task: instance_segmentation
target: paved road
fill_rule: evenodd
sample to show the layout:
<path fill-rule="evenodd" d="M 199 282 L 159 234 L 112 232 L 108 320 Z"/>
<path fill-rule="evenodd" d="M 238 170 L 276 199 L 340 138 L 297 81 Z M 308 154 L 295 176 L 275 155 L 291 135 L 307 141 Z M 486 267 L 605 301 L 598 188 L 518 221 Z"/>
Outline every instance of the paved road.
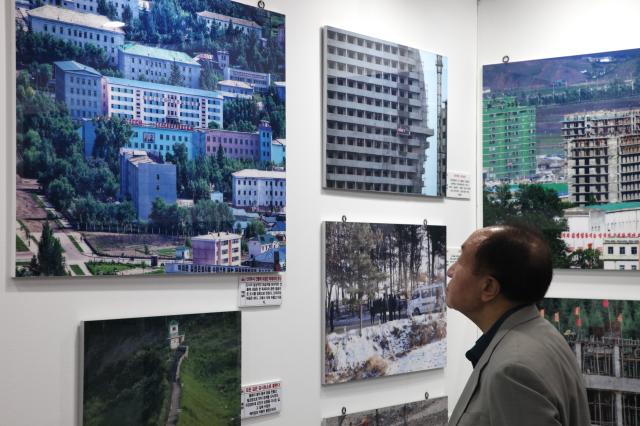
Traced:
<path fill-rule="evenodd" d="M 166 426 L 176 426 L 178 422 L 180 411 L 180 404 L 182 388 L 180 378 L 180 373 L 181 365 L 188 353 L 188 346 L 186 349 L 181 355 L 176 365 L 175 379 L 172 383 L 172 389 L 170 410 L 166 424 Z"/>

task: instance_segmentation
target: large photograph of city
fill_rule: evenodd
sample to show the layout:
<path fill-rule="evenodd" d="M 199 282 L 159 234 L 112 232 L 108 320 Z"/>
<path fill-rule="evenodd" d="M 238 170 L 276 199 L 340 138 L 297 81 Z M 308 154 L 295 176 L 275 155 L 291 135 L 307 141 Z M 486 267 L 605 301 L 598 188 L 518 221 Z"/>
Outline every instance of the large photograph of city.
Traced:
<path fill-rule="evenodd" d="M 354 425 L 363 426 L 446 426 L 448 422 L 448 397 L 441 397 L 439 398 L 431 399 L 404 404 L 349 414 L 323 419 L 322 426 L 350 426 Z"/>
<path fill-rule="evenodd" d="M 549 321 L 562 333 L 575 354 L 586 384 L 592 425 L 609 426 L 637 425 L 640 420 L 640 301 L 581 299 L 560 299 L 548 298 L 539 303 L 540 314 Z"/>
<path fill-rule="evenodd" d="M 286 270 L 286 226 L 285 15 L 225 0 L 16 0 L 16 116 L 17 120 L 16 173 L 16 273 L 17 277 L 265 272 Z"/>
<path fill-rule="evenodd" d="M 240 425 L 241 355 L 241 316 L 239 312 L 215 313 L 92 321 L 84 322 L 83 397 L 83 425 L 211 425 L 221 426 Z"/>
<path fill-rule="evenodd" d="M 537 227 L 543 232 L 553 251 L 554 268 L 625 270 L 639 270 L 640 257 L 640 49 L 635 49 L 483 66 L 483 214 L 485 226 L 520 221 Z"/>
<path fill-rule="evenodd" d="M 448 61 L 444 56 L 332 27 L 324 27 L 324 149 L 324 187 L 330 189 L 436 196 L 446 196 L 448 73 Z"/>
<path fill-rule="evenodd" d="M 445 292 L 446 266 L 446 227 L 414 225 L 326 222 L 324 226 L 324 317 L 323 384 L 333 384 L 445 367 L 446 362 L 446 315 Z"/>

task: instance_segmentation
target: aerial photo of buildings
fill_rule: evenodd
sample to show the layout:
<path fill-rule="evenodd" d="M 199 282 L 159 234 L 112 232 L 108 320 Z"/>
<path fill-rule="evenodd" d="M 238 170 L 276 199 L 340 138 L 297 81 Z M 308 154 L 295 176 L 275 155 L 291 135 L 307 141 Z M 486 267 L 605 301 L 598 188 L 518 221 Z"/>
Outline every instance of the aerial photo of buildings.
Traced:
<path fill-rule="evenodd" d="M 483 71 L 483 130 L 484 226 L 517 221 L 539 227 L 552 247 L 555 267 L 638 271 L 640 263 L 640 50 L 636 49 L 484 66 Z"/>
<path fill-rule="evenodd" d="M 30 1 L 16 1 L 17 174 L 16 179 L 16 276 L 66 276 L 262 272 L 286 270 L 286 225 L 285 16 L 227 0 L 122 0 Z"/>

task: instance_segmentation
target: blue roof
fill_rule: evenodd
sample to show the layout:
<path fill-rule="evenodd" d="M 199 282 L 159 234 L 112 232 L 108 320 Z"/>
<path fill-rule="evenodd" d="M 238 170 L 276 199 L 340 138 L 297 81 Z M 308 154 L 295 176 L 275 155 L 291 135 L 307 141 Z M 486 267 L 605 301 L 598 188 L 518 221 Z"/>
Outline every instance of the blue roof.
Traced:
<path fill-rule="evenodd" d="M 286 262 L 286 246 L 281 246 L 277 249 L 270 249 L 266 252 L 262 253 L 254 258 L 257 262 L 268 263 L 272 263 L 274 260 L 274 256 L 275 250 L 279 250 L 279 262 L 282 263 Z"/>
<path fill-rule="evenodd" d="M 108 83 L 128 86 L 132 86 L 152 90 L 182 93 L 181 94 L 222 99 L 222 96 L 216 91 L 209 91 L 179 86 L 175 86 L 150 82 L 127 79 L 112 77 L 106 77 Z"/>
<path fill-rule="evenodd" d="M 279 221 L 272 227 L 271 231 L 276 232 L 282 232 L 286 231 L 286 222 Z"/>
<path fill-rule="evenodd" d="M 58 61 L 53 63 L 59 68 L 66 72 L 76 71 L 79 72 L 85 72 L 97 76 L 101 76 L 101 74 L 93 68 L 79 63 L 75 61 Z"/>
<path fill-rule="evenodd" d="M 588 205 L 584 207 L 586 208 L 598 210 L 609 212 L 611 211 L 615 211 L 627 209 L 640 209 L 640 202 L 631 201 L 633 202 L 622 202 L 605 204 L 595 205 Z"/>

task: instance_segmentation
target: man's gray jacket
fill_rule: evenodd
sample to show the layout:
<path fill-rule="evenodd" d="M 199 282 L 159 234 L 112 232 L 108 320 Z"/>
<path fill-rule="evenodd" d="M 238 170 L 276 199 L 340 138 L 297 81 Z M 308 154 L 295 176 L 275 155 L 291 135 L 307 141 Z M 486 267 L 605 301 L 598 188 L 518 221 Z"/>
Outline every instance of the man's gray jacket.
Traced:
<path fill-rule="evenodd" d="M 450 418 L 449 426 L 590 426 L 589 411 L 584 381 L 575 356 L 563 336 L 546 320 L 541 318 L 536 307 L 532 304 L 517 311 L 507 318 L 500 327 L 475 367 Z"/>

